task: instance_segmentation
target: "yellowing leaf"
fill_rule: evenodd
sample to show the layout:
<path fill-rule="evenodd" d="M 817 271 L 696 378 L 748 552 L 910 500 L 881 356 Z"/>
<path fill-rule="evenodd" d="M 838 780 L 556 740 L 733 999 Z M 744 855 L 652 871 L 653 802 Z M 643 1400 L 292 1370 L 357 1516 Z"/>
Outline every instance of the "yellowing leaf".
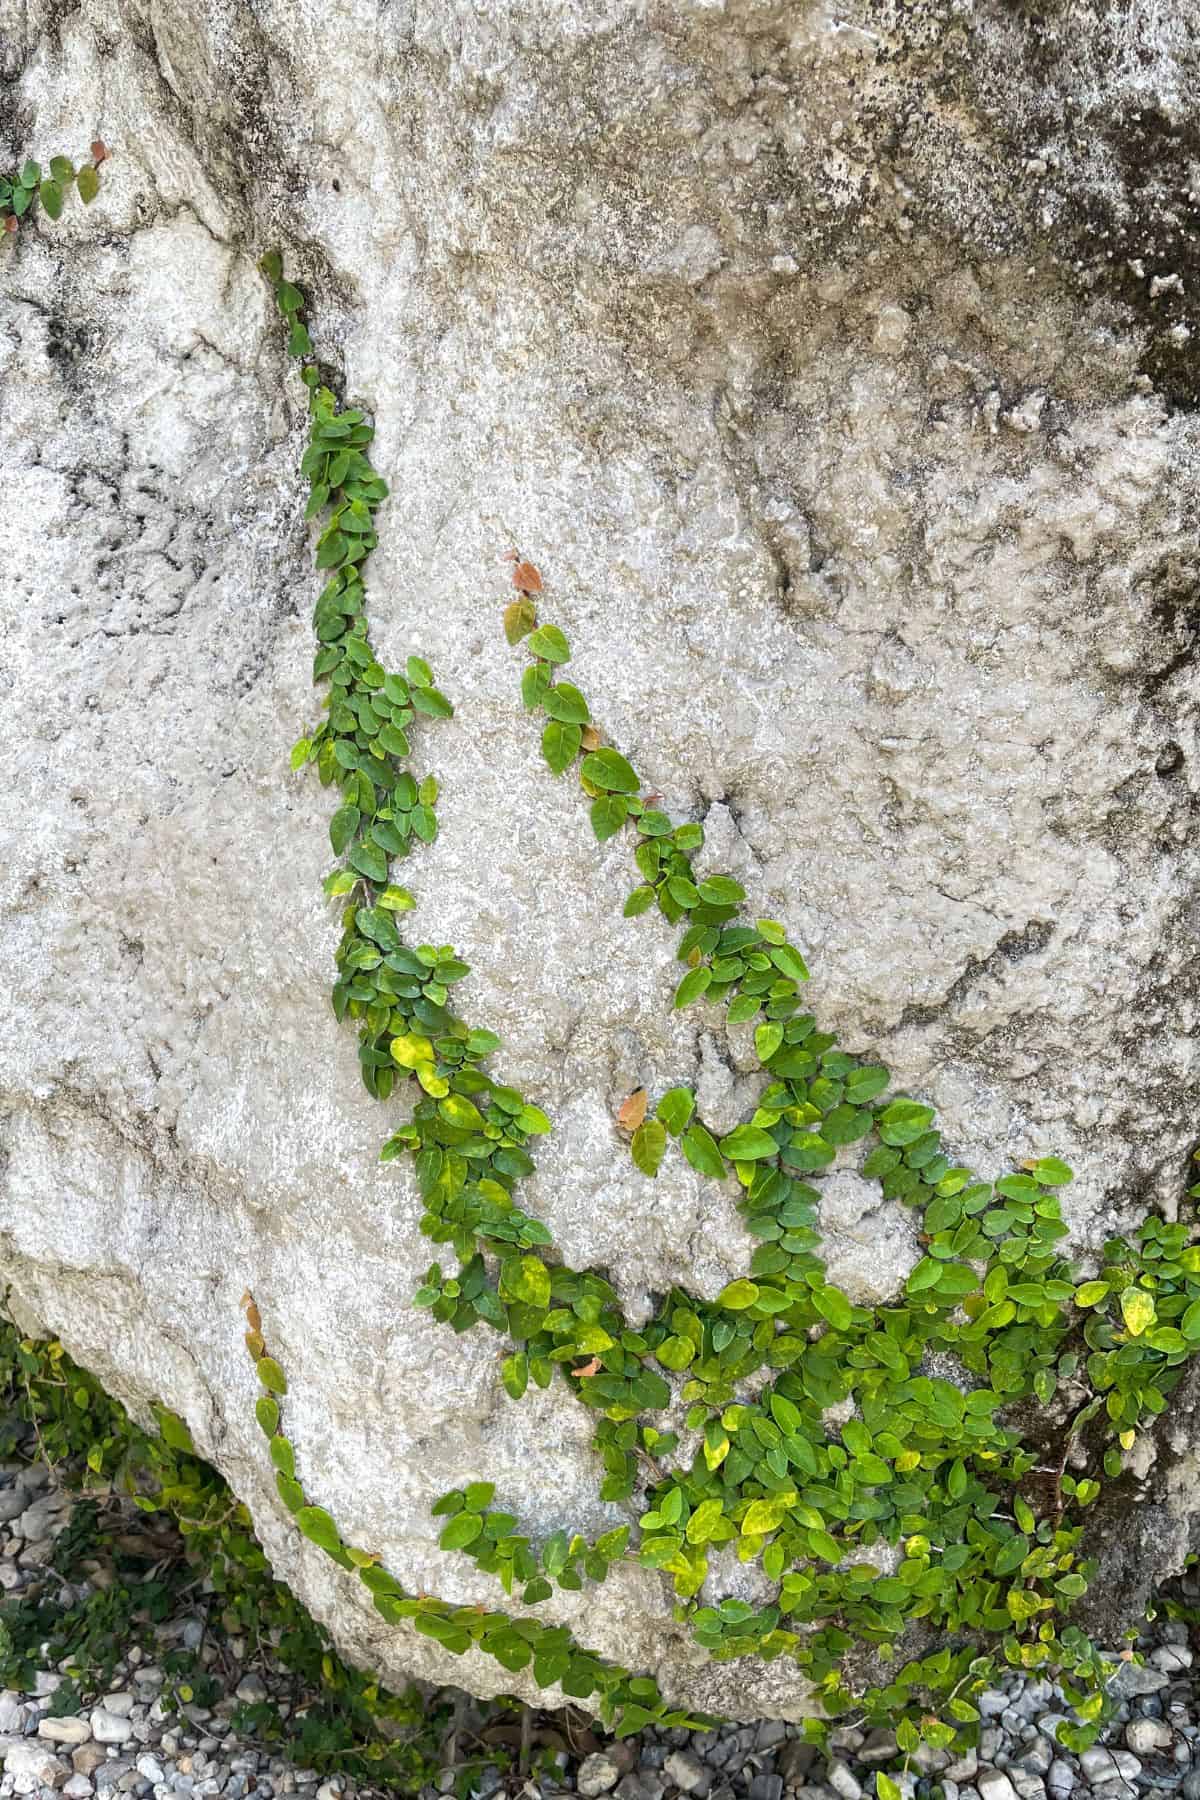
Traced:
<path fill-rule="evenodd" d="M 423 1063 L 432 1063 L 434 1059 L 434 1052 L 432 1043 L 428 1038 L 407 1034 L 391 1040 L 390 1051 L 393 1059 L 400 1067 L 415 1070 Z"/>
<path fill-rule="evenodd" d="M 1127 1328 L 1131 1336 L 1137 1337 L 1143 1334 L 1153 1322 L 1156 1316 L 1153 1298 L 1143 1289 L 1136 1287 L 1129 1287 L 1122 1293 L 1120 1302 L 1122 1314 Z"/>

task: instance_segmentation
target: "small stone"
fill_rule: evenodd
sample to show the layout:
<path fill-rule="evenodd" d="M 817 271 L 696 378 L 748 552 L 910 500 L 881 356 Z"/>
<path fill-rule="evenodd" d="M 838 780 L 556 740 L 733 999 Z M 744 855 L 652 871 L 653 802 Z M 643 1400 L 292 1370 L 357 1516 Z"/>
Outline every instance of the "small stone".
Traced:
<path fill-rule="evenodd" d="M 73 1774 L 64 1785 L 62 1792 L 71 1800 L 83 1800 L 87 1797 L 92 1795 L 94 1791 L 92 1782 L 85 1775 Z"/>
<path fill-rule="evenodd" d="M 1020 1800 L 1045 1800 L 1046 1787 L 1041 1774 L 1034 1770 L 1015 1767 L 1010 1767 L 1010 1780 Z"/>
<path fill-rule="evenodd" d="M 34 1739 L 9 1741 L 4 1750 L 4 1763 L 5 1775 L 13 1780 L 22 1791 L 28 1792 L 34 1787 L 56 1790 L 64 1784 L 72 1773 L 68 1765 L 56 1756 L 48 1744 Z"/>
<path fill-rule="evenodd" d="M 0 1735 L 22 1736 L 27 1715 L 27 1709 L 16 1692 L 12 1690 L 2 1690 L 0 1694 Z"/>
<path fill-rule="evenodd" d="M 131 1714 L 134 1704 L 134 1695 L 128 1691 L 118 1690 L 106 1696 L 102 1702 L 103 1707 L 109 1712 L 120 1717 L 127 1717 Z"/>
<path fill-rule="evenodd" d="M 663 1767 L 664 1774 L 676 1787 L 686 1793 L 696 1792 L 709 1781 L 709 1773 L 693 1752 L 686 1750 L 676 1750 L 668 1757 Z"/>
<path fill-rule="evenodd" d="M 1124 1731 L 1125 1742 L 1129 1750 L 1140 1756 L 1152 1755 L 1169 1749 L 1173 1741 L 1174 1731 L 1164 1720 L 1150 1717 L 1143 1717 L 1132 1720 Z"/>
<path fill-rule="evenodd" d="M 1192 1651 L 1184 1645 L 1172 1644 L 1164 1644 L 1155 1647 L 1150 1653 L 1149 1660 L 1152 1665 L 1169 1676 L 1180 1674 L 1191 1668 L 1194 1660 Z"/>
<path fill-rule="evenodd" d="M 91 1734 L 99 1743 L 114 1744 L 124 1744 L 132 1737 L 132 1728 L 128 1718 L 111 1712 L 101 1705 L 94 1709 L 90 1716 Z"/>
<path fill-rule="evenodd" d="M 1018 1800 L 1013 1785 L 1007 1774 L 995 1768 L 988 1768 L 980 1771 L 975 1784 L 982 1800 Z"/>
<path fill-rule="evenodd" d="M 245 1704 L 254 1704 L 267 1700 L 268 1690 L 261 1676 L 255 1672 L 250 1672 L 242 1678 L 235 1691 L 237 1699 Z"/>
<path fill-rule="evenodd" d="M 0 1490 L 0 1523 L 8 1523 L 19 1517 L 28 1504 L 27 1497 L 22 1491 L 14 1486 Z"/>
<path fill-rule="evenodd" d="M 63 1678 L 58 1672 L 50 1670 L 37 1670 L 34 1675 L 34 1685 L 33 1692 L 35 1697 L 44 1698 L 52 1696 L 62 1684 Z"/>
<path fill-rule="evenodd" d="M 755 1735 L 755 1748 L 759 1751 L 771 1748 L 784 1742 L 787 1738 L 788 1726 L 783 1719 L 768 1719 L 760 1722 Z"/>
<path fill-rule="evenodd" d="M 887 1762 L 898 1755 L 898 1745 L 895 1732 L 888 1728 L 880 1727 L 871 1731 L 858 1753 L 859 1759 L 866 1763 Z"/>
<path fill-rule="evenodd" d="M 787 1787 L 797 1787 L 802 1784 L 817 1759 L 817 1751 L 814 1745 L 798 1738 L 793 1738 L 786 1741 L 776 1756 L 776 1768 Z"/>
<path fill-rule="evenodd" d="M 1169 1677 L 1158 1668 L 1129 1661 L 1119 1663 L 1117 1671 L 1108 1683 L 1108 1690 L 1112 1697 L 1119 1701 L 1156 1693 L 1168 1685 Z"/>
<path fill-rule="evenodd" d="M 1053 1761 L 1047 1776 L 1047 1786 L 1054 1800 L 1065 1800 L 1074 1790 L 1076 1783 L 1076 1772 L 1069 1763 L 1060 1758 Z"/>
<path fill-rule="evenodd" d="M 54 1489 L 26 1507 L 14 1527 L 28 1542 L 54 1538 L 65 1527 L 72 1509 L 71 1497 L 64 1490 Z"/>
<path fill-rule="evenodd" d="M 1041 1776 L 1047 1775 L 1053 1759 L 1053 1749 L 1050 1740 L 1036 1732 L 1022 1747 L 1019 1756 L 1013 1759 L 1015 1766 Z"/>
<path fill-rule="evenodd" d="M 48 1717 L 41 1720 L 38 1728 L 39 1736 L 52 1742 L 74 1746 L 80 1745 L 88 1741 L 92 1734 L 87 1720 L 76 1715 L 59 1717 Z"/>
<path fill-rule="evenodd" d="M 951 1763 L 944 1772 L 946 1777 L 958 1783 L 974 1781 L 978 1768 L 978 1750 L 973 1747 L 968 1747 L 961 1752 L 957 1760 Z"/>
<path fill-rule="evenodd" d="M 827 1783 L 842 1800 L 862 1800 L 863 1791 L 861 1785 L 847 1764 L 834 1759 L 829 1765 L 826 1777 Z"/>
<path fill-rule="evenodd" d="M 89 1743 L 74 1750 L 71 1759 L 75 1772 L 86 1777 L 91 1776 L 94 1772 L 106 1759 L 105 1751 L 97 1745 Z"/>
<path fill-rule="evenodd" d="M 1104 1786 L 1112 1783 L 1131 1782 L 1141 1771 L 1141 1764 L 1137 1757 L 1127 1751 L 1096 1745 L 1085 1751 L 1080 1759 L 1084 1775 L 1092 1786 Z"/>
<path fill-rule="evenodd" d="M 979 1696 L 976 1704 L 982 1716 L 986 1718 L 999 1718 L 1009 1706 L 1009 1696 L 1000 1690 L 984 1689 Z"/>
<path fill-rule="evenodd" d="M 776 1772 L 762 1771 L 754 1775 L 749 1788 L 749 1800 L 782 1800 L 784 1783 L 782 1777 Z"/>
<path fill-rule="evenodd" d="M 614 1787 L 620 1776 L 621 1771 L 613 1760 L 602 1751 L 588 1755 L 580 1765 L 577 1773 L 576 1784 L 578 1792 L 591 1800 Z"/>
<path fill-rule="evenodd" d="M 135 1767 L 144 1778 L 154 1784 L 158 1784 L 164 1782 L 166 1778 L 162 1765 L 153 1755 L 146 1753 L 138 1757 Z"/>

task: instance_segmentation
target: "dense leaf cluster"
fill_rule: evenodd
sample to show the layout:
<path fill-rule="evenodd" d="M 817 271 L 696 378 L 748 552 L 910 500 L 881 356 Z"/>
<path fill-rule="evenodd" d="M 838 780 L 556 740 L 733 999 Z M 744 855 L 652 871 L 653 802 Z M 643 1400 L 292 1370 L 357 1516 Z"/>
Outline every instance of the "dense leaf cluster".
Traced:
<path fill-rule="evenodd" d="M 928 1104 L 891 1090 L 888 1070 L 840 1049 L 800 1000 L 809 970 L 777 921 L 743 918 L 744 887 L 729 875 L 696 872 L 703 827 L 673 821 L 652 801 L 631 761 L 602 738 L 583 692 L 562 676 L 572 652 L 564 631 L 537 618 L 538 571 L 518 561 L 505 632 L 533 654 L 520 683 L 525 708 L 545 714 L 542 755 L 556 777 L 575 767 L 598 842 L 629 829 L 639 881 L 624 904 L 629 918 L 654 909 L 682 927 L 675 1007 L 721 1006 L 729 1027 L 750 1024 L 765 1081 L 752 1116 L 723 1136 L 705 1126 L 689 1088 L 671 1088 L 632 1131 L 632 1159 L 652 1179 L 673 1142 L 701 1175 L 732 1183 L 753 1249 L 748 1270 L 710 1303 L 676 1289 L 651 1323 L 633 1329 L 601 1274 L 570 1269 L 551 1251 L 549 1231 L 514 1199 L 546 1115 L 483 1068 L 498 1041 L 459 1020 L 449 990 L 469 972 L 449 946 L 405 945 L 396 918 L 412 898 L 386 884 L 389 859 L 434 828 L 378 829 L 435 792 L 381 771 L 406 752 L 411 710 L 449 711 L 423 662 L 410 657 L 406 686 L 376 663 L 367 638 L 360 573 L 382 488 L 364 460 L 368 428 L 357 410 L 341 413 L 309 364 L 314 436 L 303 467 L 315 485 L 311 512 L 327 512 L 317 562 L 334 572 L 317 606 L 318 674 L 333 682 L 327 721 L 295 751 L 343 789 L 332 841 L 346 860 L 325 885 L 347 899 L 334 1010 L 358 1023 L 366 1086 L 384 1098 L 399 1077 L 415 1083 L 415 1109 L 382 1152 L 413 1157 L 428 1237 L 453 1249 L 457 1267 L 430 1266 L 415 1301 L 458 1332 L 484 1322 L 511 1340 L 502 1380 L 513 1399 L 559 1374 L 596 1414 L 604 1500 L 632 1503 L 637 1517 L 593 1544 L 559 1531 L 538 1552 L 482 1480 L 442 1498 L 443 1548 L 469 1555 L 530 1607 L 629 1558 L 672 1577 L 679 1614 L 714 1658 L 790 1656 L 819 1690 L 831 1715 L 854 1705 L 870 1720 L 901 1719 L 901 1748 L 945 1743 L 979 1724 L 973 1698 L 1003 1660 L 1073 1679 L 1077 1748 L 1099 1728 L 1106 1664 L 1063 1613 L 1087 1588 L 1083 1519 L 1146 1420 L 1162 1410 L 1200 1340 L 1200 1254 L 1189 1227 L 1149 1218 L 1133 1243 L 1110 1242 L 1100 1277 L 1081 1284 L 1066 1254 L 1058 1192 L 1072 1171 L 1050 1155 L 989 1183 L 951 1160 Z M 331 1518 L 304 1504 L 287 1446 L 279 1484 L 302 1529 L 363 1578 L 387 1618 L 408 1619 L 455 1651 L 473 1645 L 599 1706 L 624 1731 L 672 1714 L 651 1685 L 577 1648 L 561 1628 L 407 1596 L 373 1559 L 344 1545 Z M 894 1304 L 864 1307 L 828 1281 L 819 1250 L 820 1174 L 856 1154 L 863 1175 L 920 1216 L 924 1252 Z M 777 1590 L 769 1605 L 710 1597 L 723 1550 L 760 1565 Z M 936 1646 L 866 1693 L 851 1694 L 843 1665 L 865 1643 L 885 1665 L 918 1636 Z M 300 355 L 299 292 L 268 264 Z M 694 1450 L 673 1468 L 682 1424 Z"/>

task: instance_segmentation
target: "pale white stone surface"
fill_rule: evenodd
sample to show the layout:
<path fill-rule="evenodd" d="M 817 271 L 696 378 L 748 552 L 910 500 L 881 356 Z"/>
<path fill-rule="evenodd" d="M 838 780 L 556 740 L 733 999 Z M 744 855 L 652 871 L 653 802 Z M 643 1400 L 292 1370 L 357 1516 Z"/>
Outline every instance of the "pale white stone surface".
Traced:
<path fill-rule="evenodd" d="M 0 1261 L 17 1303 L 136 1406 L 161 1396 L 248 1501 L 273 1562 L 356 1657 L 493 1691 L 516 1679 L 382 1626 L 358 1588 L 297 1537 L 276 1502 L 255 1426 L 237 1299 L 250 1285 L 293 1385 L 287 1416 L 308 1491 L 415 1588 L 494 1603 L 493 1584 L 437 1549 L 428 1503 L 453 1482 L 488 1474 L 535 1531 L 606 1524 L 587 1419 L 563 1391 L 506 1402 L 494 1335 L 449 1336 L 408 1305 L 429 1252 L 409 1178 L 373 1161 L 388 1120 L 359 1089 L 351 1037 L 335 1030 L 325 998 L 335 925 L 321 904 L 327 798 L 287 772 L 287 749 L 310 714 L 308 616 L 314 589 L 296 479 L 302 412 L 254 259 L 277 242 L 314 297 L 313 332 L 378 419 L 378 464 L 394 486 L 372 579 L 375 636 L 388 661 L 428 654 L 459 714 L 420 734 L 415 761 L 442 777 L 442 837 L 407 870 L 429 938 L 458 944 L 474 968 L 464 1008 L 506 1038 L 499 1066 L 555 1118 L 529 1198 L 572 1263 L 607 1267 L 634 1315 L 676 1281 L 713 1295 L 748 1256 L 730 1200 L 671 1157 L 653 1186 L 633 1171 L 610 1117 L 630 1087 L 694 1080 L 709 1119 L 730 1125 L 751 1100 L 749 1028 L 709 1041 L 701 1012 L 670 1013 L 672 933 L 618 916 L 632 874 L 620 841 L 596 851 L 579 803 L 542 769 L 498 625 L 511 543 L 538 562 L 597 715 L 676 810 L 706 814 L 712 856 L 807 948 L 820 1016 L 939 1106 L 953 1154 L 989 1170 L 1053 1149 L 1078 1168 L 1069 1208 L 1084 1244 L 1181 1195 L 1195 1126 L 1196 438 L 1180 336 L 1196 281 L 1179 217 L 1197 56 L 1184 0 L 1140 10 L 1094 0 L 1077 30 L 996 1 L 900 7 L 687 0 L 449 0 L 82 1 L 0 0 L 3 161 L 110 142 L 100 199 L 0 246 L 0 684 L 7 726 L 0 934 L 8 997 L 0 1034 Z M 787 1665 L 708 1667 L 652 1574 L 625 1572 L 556 1611 L 595 1649 L 658 1672 L 670 1693 L 745 1715 L 803 1707 Z M 903 1220 L 862 1241 L 860 1209 L 835 1277 L 901 1275 L 915 1254 Z"/>

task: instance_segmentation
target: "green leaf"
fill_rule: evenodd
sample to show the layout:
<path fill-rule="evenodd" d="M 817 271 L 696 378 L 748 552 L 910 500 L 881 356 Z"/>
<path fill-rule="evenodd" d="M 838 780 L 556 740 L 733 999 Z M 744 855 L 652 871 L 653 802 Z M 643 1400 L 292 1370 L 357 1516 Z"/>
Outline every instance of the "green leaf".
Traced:
<path fill-rule="evenodd" d="M 1106 1298 L 1111 1291 L 1108 1283 L 1100 1280 L 1092 1280 L 1082 1284 L 1075 1292 L 1074 1298 L 1076 1305 L 1085 1308 L 1095 1306 Z"/>
<path fill-rule="evenodd" d="M 307 762 L 312 747 L 310 738 L 302 737 L 293 745 L 290 755 L 290 766 L 293 772 L 299 769 Z"/>
<path fill-rule="evenodd" d="M 352 868 L 377 884 L 386 882 L 388 870 L 387 859 L 383 851 L 372 843 L 360 842 L 351 850 L 348 860 Z"/>
<path fill-rule="evenodd" d="M 413 707 L 427 716 L 438 718 L 448 718 L 453 716 L 454 707 L 449 699 L 438 689 L 431 686 L 427 687 L 415 686 L 412 691 L 411 698 Z"/>
<path fill-rule="evenodd" d="M 536 1256 L 526 1256 L 520 1258 L 512 1257 L 501 1263 L 501 1295 L 537 1308 L 548 1308 L 551 1297 L 551 1278 L 549 1270 Z"/>
<path fill-rule="evenodd" d="M 20 174 L 20 181 L 22 186 L 29 189 L 36 188 L 41 180 L 41 166 L 37 161 L 28 160 L 23 164 Z"/>
<path fill-rule="evenodd" d="M 626 899 L 623 909 L 623 916 L 627 918 L 637 917 L 646 912 L 654 904 L 655 892 L 654 887 L 643 884 L 632 890 Z"/>
<path fill-rule="evenodd" d="M 798 982 L 803 982 L 809 980 L 809 971 L 800 953 L 788 943 L 771 948 L 770 959 L 783 975 Z"/>
<path fill-rule="evenodd" d="M 571 683 L 563 682 L 550 687 L 542 704 L 551 718 L 570 724 L 584 725 L 590 721 L 590 713 L 586 699 L 578 688 Z"/>
<path fill-rule="evenodd" d="M 668 1337 L 659 1345 L 655 1354 L 661 1365 L 678 1373 L 691 1364 L 696 1354 L 696 1345 L 688 1338 L 676 1335 Z"/>
<path fill-rule="evenodd" d="M 745 899 L 745 889 L 739 882 L 727 876 L 721 875 L 714 875 L 702 879 L 699 884 L 700 897 L 705 904 L 716 905 L 731 905 L 739 903 Z"/>
<path fill-rule="evenodd" d="M 1066 1163 L 1055 1157 L 1046 1157 L 1035 1162 L 1030 1170 L 1035 1181 L 1044 1186 L 1050 1187 L 1064 1185 L 1074 1180 L 1073 1171 Z"/>
<path fill-rule="evenodd" d="M 826 1286 L 813 1291 L 811 1298 L 814 1305 L 831 1326 L 838 1330 L 847 1330 L 852 1323 L 853 1311 L 851 1303 L 841 1291 L 834 1287 Z"/>
<path fill-rule="evenodd" d="M 685 1131 L 681 1140 L 681 1147 L 688 1162 L 701 1174 L 716 1179 L 724 1179 L 728 1172 L 715 1140 L 702 1124 L 693 1123 Z"/>
<path fill-rule="evenodd" d="M 581 747 L 582 733 L 580 724 L 564 723 L 552 718 L 543 731 L 541 745 L 544 758 L 553 774 L 558 775 L 570 767 Z"/>
<path fill-rule="evenodd" d="M 1192 1302 L 1186 1310 L 1179 1322 L 1180 1328 L 1187 1339 L 1193 1342 L 1200 1340 L 1200 1299 Z"/>
<path fill-rule="evenodd" d="M 794 1492 L 790 1492 L 752 1501 L 741 1521 L 740 1530 L 742 1535 L 763 1535 L 777 1530 L 784 1520 L 795 1498 Z"/>
<path fill-rule="evenodd" d="M 483 1128 L 484 1120 L 477 1107 L 464 1095 L 453 1093 L 439 1101 L 438 1110 L 443 1118 L 450 1124 L 459 1129 L 466 1130 L 477 1130 Z"/>
<path fill-rule="evenodd" d="M 271 1440 L 269 1448 L 270 1459 L 275 1468 L 290 1477 L 295 1478 L 295 1465 L 294 1450 L 289 1440 L 280 1435 L 274 1435 Z"/>
<path fill-rule="evenodd" d="M 702 995 L 712 983 L 712 973 L 708 967 L 701 965 L 689 971 L 678 986 L 674 996 L 674 1008 L 679 1009 L 686 1008 Z"/>
<path fill-rule="evenodd" d="M 275 1480 L 278 1493 L 286 1508 L 293 1514 L 298 1514 L 305 1504 L 305 1498 L 302 1487 L 294 1478 L 281 1471 L 276 1471 Z"/>
<path fill-rule="evenodd" d="M 50 165 L 50 171 L 52 178 L 62 186 L 69 184 L 74 179 L 75 173 L 74 165 L 69 158 L 59 155 L 51 158 Z"/>
<path fill-rule="evenodd" d="M 340 1553 L 343 1549 L 342 1541 L 334 1520 L 326 1510 L 318 1506 L 303 1506 L 296 1515 L 296 1524 L 308 1539 L 330 1554 Z"/>
<path fill-rule="evenodd" d="M 465 1505 L 470 1512 L 479 1513 L 485 1512 L 495 1495 L 495 1484 L 487 1482 L 476 1482 L 468 1484 L 465 1490 Z"/>
<path fill-rule="evenodd" d="M 165 1443 L 172 1449 L 188 1454 L 195 1454 L 195 1446 L 188 1427 L 182 1417 L 161 1406 L 155 1410 L 160 1433 Z"/>
<path fill-rule="evenodd" d="M 358 807 L 347 805 L 338 809 L 331 818 L 329 826 L 330 841 L 335 854 L 341 856 L 354 836 L 361 822 L 361 813 Z"/>
<path fill-rule="evenodd" d="M 590 822 L 597 841 L 603 842 L 614 836 L 623 826 L 628 815 L 627 803 L 621 796 L 613 794 L 605 794 L 594 801 L 590 810 Z"/>
<path fill-rule="evenodd" d="M 612 792 L 629 795 L 636 794 L 641 784 L 630 763 L 612 747 L 603 747 L 586 756 L 581 767 L 581 775 L 596 787 Z"/>
<path fill-rule="evenodd" d="M 501 1364 L 501 1374 L 503 1386 L 512 1399 L 521 1399 L 528 1388 L 528 1355 L 524 1352 L 517 1352 L 506 1357 Z"/>
<path fill-rule="evenodd" d="M 286 1396 L 287 1390 L 286 1376 L 280 1364 L 273 1358 L 264 1355 L 257 1363 L 257 1374 L 262 1385 L 270 1393 Z"/>
<path fill-rule="evenodd" d="M 753 1305 L 758 1298 L 760 1290 L 754 1282 L 744 1278 L 739 1278 L 727 1284 L 717 1297 L 717 1304 L 731 1310 L 744 1310 Z"/>
<path fill-rule="evenodd" d="M 56 220 L 62 215 L 63 197 L 61 186 L 54 180 L 43 180 L 40 185 L 39 194 L 43 208 L 50 219 Z"/>
<path fill-rule="evenodd" d="M 720 1150 L 725 1157 L 737 1161 L 750 1161 L 779 1156 L 779 1145 L 767 1132 L 756 1126 L 743 1124 L 736 1127 L 720 1141 Z"/>
<path fill-rule="evenodd" d="M 890 1072 L 882 1065 L 871 1065 L 852 1070 L 846 1076 L 846 1098 L 854 1104 L 861 1105 L 875 1097 L 886 1089 L 890 1081 Z"/>
<path fill-rule="evenodd" d="M 755 1046 L 760 1062 L 766 1064 L 779 1048 L 783 1041 L 784 1031 L 783 1025 L 773 1020 L 757 1027 L 755 1033 Z"/>
<path fill-rule="evenodd" d="M 695 1108 L 695 1096 L 690 1088 L 678 1086 L 665 1091 L 656 1108 L 656 1116 L 663 1124 L 672 1137 L 678 1137 L 688 1125 Z"/>
<path fill-rule="evenodd" d="M 651 1178 L 656 1176 L 664 1154 L 667 1140 L 666 1128 L 658 1118 L 645 1120 L 635 1131 L 631 1144 L 632 1159 L 639 1170 Z"/>
<path fill-rule="evenodd" d="M 79 170 L 77 180 L 77 191 L 84 204 L 90 204 L 98 193 L 100 184 L 97 171 L 93 165 L 85 164 Z"/>
<path fill-rule="evenodd" d="M 554 624 L 546 624 L 533 631 L 528 640 L 528 649 L 540 660 L 554 664 L 564 664 L 570 660 L 570 651 L 568 642 L 563 632 Z"/>
<path fill-rule="evenodd" d="M 255 1411 L 257 1421 L 261 1429 L 268 1438 L 272 1437 L 278 1429 L 280 1417 L 280 1409 L 276 1400 L 265 1395 L 256 1400 Z"/>
<path fill-rule="evenodd" d="M 484 1523 L 482 1517 L 477 1513 L 464 1511 L 455 1515 L 444 1528 L 439 1538 L 439 1546 L 446 1551 L 462 1550 L 471 1545 L 483 1533 Z"/>

